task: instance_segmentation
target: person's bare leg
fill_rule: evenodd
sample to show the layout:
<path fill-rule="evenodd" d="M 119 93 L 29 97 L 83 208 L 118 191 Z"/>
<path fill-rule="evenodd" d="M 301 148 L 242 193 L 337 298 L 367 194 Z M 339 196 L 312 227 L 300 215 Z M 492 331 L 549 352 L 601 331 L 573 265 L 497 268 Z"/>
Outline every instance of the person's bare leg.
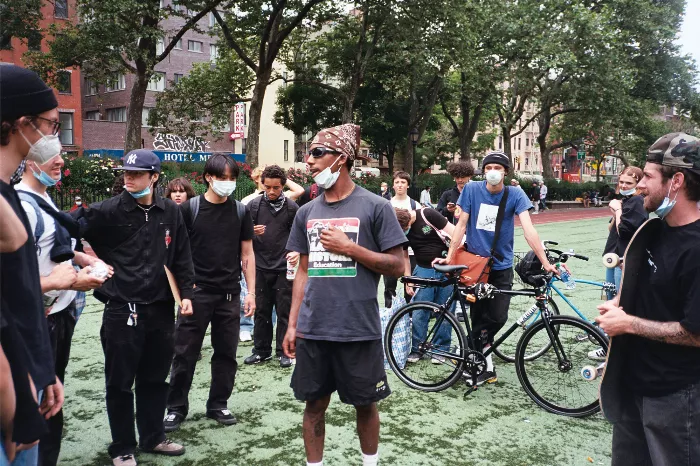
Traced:
<path fill-rule="evenodd" d="M 330 394 L 328 396 L 315 401 L 307 401 L 303 418 L 303 436 L 307 460 L 310 463 L 317 463 L 322 461 L 323 457 L 325 434 L 325 413 L 330 401 Z"/>
<path fill-rule="evenodd" d="M 367 455 L 373 455 L 377 453 L 379 440 L 380 421 L 376 402 L 366 406 L 355 406 L 357 417 L 357 430 L 360 442 L 362 452 Z"/>

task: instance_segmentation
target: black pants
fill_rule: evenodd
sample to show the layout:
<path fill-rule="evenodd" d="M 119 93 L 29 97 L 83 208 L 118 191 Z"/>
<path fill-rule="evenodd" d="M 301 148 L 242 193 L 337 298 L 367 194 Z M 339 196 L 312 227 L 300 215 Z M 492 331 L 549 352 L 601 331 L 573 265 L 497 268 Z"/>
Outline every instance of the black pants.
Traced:
<path fill-rule="evenodd" d="M 493 343 L 494 337 L 507 321 L 510 301 L 510 296 L 498 294 L 491 299 L 483 300 L 471 304 L 470 310 L 472 325 L 472 329 L 477 345 L 481 344 L 481 346 Z M 501 290 L 511 290 L 513 281 L 513 268 L 502 270 L 491 270 L 489 277 L 488 282 Z M 480 351 L 481 347 L 476 349 Z"/>
<path fill-rule="evenodd" d="M 137 444 L 134 427 L 134 416 L 138 429 L 141 449 L 151 449 L 165 439 L 163 422 L 168 386 L 166 381 L 173 354 L 174 319 L 172 302 L 162 302 L 145 305 L 136 304 L 137 326 L 127 326 L 130 313 L 127 303 L 110 303 L 105 306 L 100 336 L 105 357 L 106 401 L 112 440 L 108 450 L 112 458 L 133 453 Z M 134 413 L 134 394 L 131 390 L 135 383 L 136 417 Z"/>
<path fill-rule="evenodd" d="M 278 271 L 268 271 L 256 270 L 256 311 L 254 321 L 254 353 L 266 357 L 272 354 L 272 341 L 273 335 L 272 312 L 274 306 L 277 314 L 276 343 L 276 357 L 283 356 L 282 344 L 287 330 L 292 298 L 292 281 L 286 279 L 286 270 Z"/>
<path fill-rule="evenodd" d="M 175 350 L 170 379 L 170 389 L 167 400 L 168 412 L 176 411 L 186 417 L 189 409 L 188 396 L 191 386 L 198 358 L 207 328 L 211 322 L 211 340 L 214 353 L 211 360 L 211 383 L 206 410 L 226 409 L 228 400 L 232 392 L 237 370 L 236 353 L 239 340 L 240 320 L 240 291 L 233 294 L 216 294 L 196 288 L 194 291 L 193 302 L 194 315 L 190 316 L 182 316 L 178 318 L 175 342 Z"/>
<path fill-rule="evenodd" d="M 397 295 L 396 288 L 397 290 L 398 279 L 397 277 L 387 276 L 383 276 L 384 286 L 384 297 L 385 307 L 390 308 L 392 307 L 392 301 L 393 297 Z M 414 255 L 410 255 L 409 257 L 412 274 L 416 266 L 416 261 Z M 407 303 L 411 300 L 411 296 L 404 292 L 404 297 Z"/>
<path fill-rule="evenodd" d="M 66 309 L 48 316 L 47 320 L 54 358 L 56 375 L 63 384 L 65 378 L 65 372 L 68 364 L 72 339 L 76 322 L 73 316 L 74 303 L 71 303 Z M 61 410 L 47 421 L 49 432 L 41 438 L 39 445 L 39 464 L 43 466 L 56 466 L 60 451 L 63 428 L 63 411 Z"/>
<path fill-rule="evenodd" d="M 700 383 L 696 383 L 668 395 L 657 397 L 644 397 L 630 392 L 628 396 L 620 397 L 623 404 L 622 420 L 613 424 L 612 451 L 612 466 L 693 465 L 700 464 L 700 428 L 697 421 L 700 416 Z"/>

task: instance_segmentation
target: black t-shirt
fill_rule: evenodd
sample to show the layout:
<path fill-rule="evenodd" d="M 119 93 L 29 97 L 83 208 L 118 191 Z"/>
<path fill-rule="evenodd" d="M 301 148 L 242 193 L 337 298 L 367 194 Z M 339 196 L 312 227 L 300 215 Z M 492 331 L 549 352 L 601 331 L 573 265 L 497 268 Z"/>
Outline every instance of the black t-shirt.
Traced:
<path fill-rule="evenodd" d="M 612 252 L 617 254 L 623 256 L 631 239 L 634 234 L 648 218 L 648 214 L 644 208 L 642 196 L 636 195 L 634 196 L 624 197 L 622 200 L 622 209 L 621 220 L 618 228 L 613 224 L 608 236 L 603 255 Z M 614 217 L 611 222 L 616 222 Z"/>
<path fill-rule="evenodd" d="M 420 210 L 416 210 L 416 221 L 412 224 L 407 237 L 411 247 L 413 249 L 417 265 L 426 268 L 431 268 L 432 261 L 436 258 L 446 257 L 447 247 L 432 227 L 425 222 Z M 430 208 L 426 208 L 422 210 L 427 220 L 440 231 L 447 225 L 448 221 L 445 217 L 435 210 Z"/>
<path fill-rule="evenodd" d="M 250 214 L 246 211 L 242 226 L 237 213 L 237 207 L 230 198 L 222 204 L 213 204 L 206 200 L 205 196 L 201 194 L 198 214 L 192 226 L 192 214 L 189 202 L 182 204 L 184 218 L 190 232 L 190 241 L 195 274 L 195 285 L 203 290 L 223 294 L 240 292 L 241 254 L 240 242 L 253 239 L 253 225 Z"/>
<path fill-rule="evenodd" d="M 647 257 L 640 272 L 635 308 L 630 313 L 645 319 L 662 322 L 679 322 L 689 332 L 700 335 L 700 220 L 678 228 L 663 224 L 658 241 L 652 243 L 647 251 Z M 636 336 L 630 336 L 630 345 L 627 354 L 625 381 L 633 392 L 646 396 L 662 396 L 672 393 L 700 380 L 700 348 L 668 344 Z"/>
<path fill-rule="evenodd" d="M 36 250 L 33 239 L 34 235 L 20 200 L 14 188 L 0 180 L 0 193 L 8 202 L 15 213 L 23 223 L 29 239 L 21 248 L 14 252 L 0 254 L 0 287 L 2 299 L 0 303 L 0 314 L 9 314 L 16 327 L 19 336 L 28 350 L 27 367 L 37 389 L 40 390 L 55 382 L 54 360 L 49 337 L 47 323 L 44 312 Z"/>
<path fill-rule="evenodd" d="M 266 225 L 265 234 L 254 237 L 253 243 L 256 260 L 256 269 L 267 271 L 279 271 L 286 270 L 286 247 L 294 217 L 298 208 L 294 201 L 286 199 L 283 206 L 279 211 L 275 211 L 262 195 L 247 205 L 252 217 L 255 213 L 253 208 L 258 202 L 257 217 L 252 220 L 257 225 Z"/>

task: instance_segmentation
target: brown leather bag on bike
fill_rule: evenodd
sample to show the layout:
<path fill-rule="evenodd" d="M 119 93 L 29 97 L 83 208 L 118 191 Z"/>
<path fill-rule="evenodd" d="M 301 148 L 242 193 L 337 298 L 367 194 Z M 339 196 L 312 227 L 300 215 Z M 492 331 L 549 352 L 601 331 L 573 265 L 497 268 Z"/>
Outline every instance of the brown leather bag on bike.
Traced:
<path fill-rule="evenodd" d="M 490 253 L 490 256 L 482 256 L 469 252 L 464 245 L 460 245 L 456 250 L 448 264 L 451 265 L 467 265 L 468 269 L 461 271 L 459 279 L 460 283 L 466 286 L 471 286 L 477 283 L 487 283 L 495 254 L 495 248 L 499 238 L 506 207 L 509 190 L 509 186 L 504 186 L 504 192 L 499 205 L 495 226 L 494 237 Z"/>

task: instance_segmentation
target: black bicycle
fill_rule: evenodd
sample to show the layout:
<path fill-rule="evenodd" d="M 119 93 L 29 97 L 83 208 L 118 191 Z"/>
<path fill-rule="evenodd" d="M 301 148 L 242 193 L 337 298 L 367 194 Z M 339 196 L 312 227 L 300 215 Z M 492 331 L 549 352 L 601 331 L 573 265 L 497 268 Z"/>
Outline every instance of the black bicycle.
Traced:
<path fill-rule="evenodd" d="M 529 290 L 499 290 L 491 285 L 480 283 L 467 288 L 458 282 L 459 273 L 467 266 L 434 265 L 435 270 L 445 274 L 447 278 L 443 280 L 403 276 L 402 281 L 412 284 L 415 288 L 438 287 L 454 287 L 449 299 L 441 305 L 430 302 L 412 302 L 399 309 L 388 322 L 384 339 L 385 352 L 390 366 L 402 382 L 414 389 L 430 392 L 441 391 L 453 385 L 462 378 L 469 382 L 473 391 L 477 386 L 477 377 L 486 370 L 486 358 L 514 332 L 527 325 L 516 346 L 515 361 L 517 376 L 526 393 L 543 409 L 556 414 L 577 417 L 583 417 L 599 412 L 598 385 L 590 375 L 592 361 L 588 357 L 589 351 L 603 347 L 607 352 L 608 340 L 598 328 L 579 318 L 554 314 L 550 309 L 546 294 L 546 284 L 551 278 L 551 274 L 542 274 L 541 279 L 542 286 Z M 531 297 L 535 304 L 526 312 L 484 352 L 479 351 L 468 318 L 462 326 L 449 310 L 456 301 L 467 316 L 466 303 L 491 298 L 498 294 Z M 414 314 L 423 311 L 431 316 L 426 336 L 411 341 L 410 352 L 418 355 L 418 362 L 405 362 L 406 348 L 401 345 L 394 347 L 394 341 L 401 341 L 400 332 L 411 331 Z M 537 312 L 541 318 L 528 326 L 528 321 Z"/>

